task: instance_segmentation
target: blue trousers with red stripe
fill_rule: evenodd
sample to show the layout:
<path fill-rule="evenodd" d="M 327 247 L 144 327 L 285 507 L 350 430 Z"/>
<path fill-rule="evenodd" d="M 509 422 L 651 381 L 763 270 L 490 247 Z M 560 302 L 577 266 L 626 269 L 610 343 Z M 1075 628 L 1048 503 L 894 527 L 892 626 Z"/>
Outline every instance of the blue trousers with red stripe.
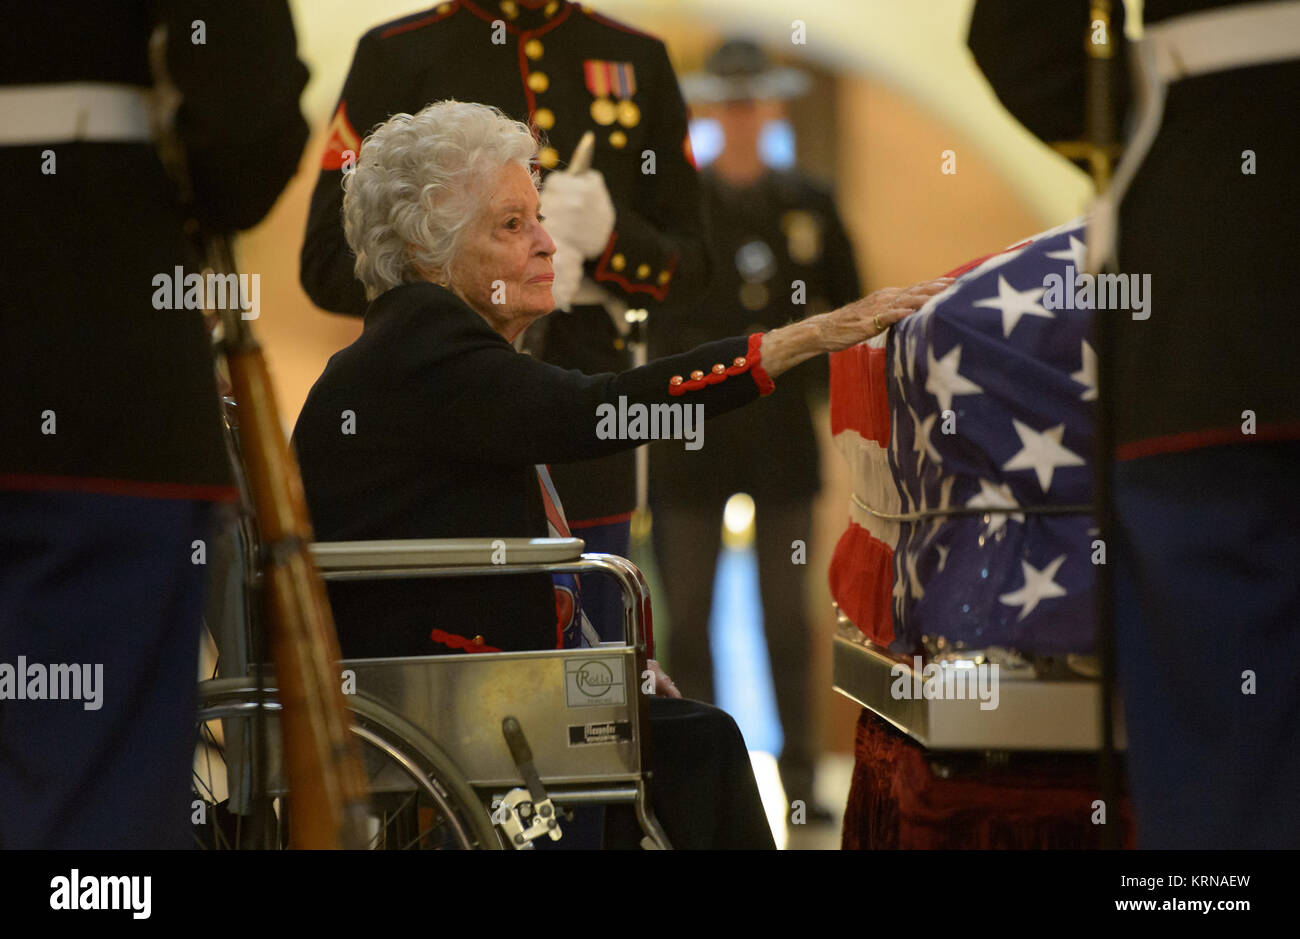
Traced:
<path fill-rule="evenodd" d="M 1116 542 L 1110 556 L 1115 568 L 1115 637 L 1128 737 L 1127 762 L 1141 848 L 1297 848 L 1300 841 L 1300 557 L 1300 442 L 1224 446 L 1118 462 L 1113 482 Z"/>

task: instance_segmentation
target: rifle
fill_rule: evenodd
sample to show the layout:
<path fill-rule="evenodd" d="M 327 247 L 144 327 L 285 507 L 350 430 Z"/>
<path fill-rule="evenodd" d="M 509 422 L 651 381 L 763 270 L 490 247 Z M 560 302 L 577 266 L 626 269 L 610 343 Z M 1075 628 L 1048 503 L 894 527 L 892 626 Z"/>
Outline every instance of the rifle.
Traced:
<path fill-rule="evenodd" d="M 358 746 L 350 734 L 337 666 L 341 656 L 323 582 L 308 553 L 313 537 L 298 465 L 280 426 L 274 388 L 263 352 L 243 314 L 240 290 L 228 291 L 222 309 L 204 309 L 204 317 L 219 321 L 217 349 L 224 361 L 240 408 L 240 447 L 258 528 L 268 628 L 280 704 L 285 767 L 288 780 L 291 848 L 364 848 L 368 795 Z M 151 36 L 150 55 L 155 77 L 156 135 L 160 153 L 190 219 L 186 227 L 207 267 L 203 274 L 235 274 L 232 234 L 207 230 L 194 210 L 194 195 L 183 148 L 175 135 L 173 119 L 180 95 L 165 73 L 166 31 L 162 26 Z"/>

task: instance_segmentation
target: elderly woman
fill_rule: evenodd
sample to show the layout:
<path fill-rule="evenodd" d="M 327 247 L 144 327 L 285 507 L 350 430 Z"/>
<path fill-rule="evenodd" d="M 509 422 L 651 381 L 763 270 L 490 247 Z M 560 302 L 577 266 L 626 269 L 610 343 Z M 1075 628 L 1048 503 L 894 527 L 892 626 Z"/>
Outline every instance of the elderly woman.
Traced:
<path fill-rule="evenodd" d="M 316 533 L 322 540 L 452 537 L 542 537 L 565 524 L 544 464 L 588 459 L 640 444 L 640 438 L 610 433 L 609 405 L 700 405 L 706 419 L 773 392 L 773 379 L 816 354 L 842 349 L 879 333 L 946 285 L 942 282 L 880 291 L 843 308 L 764 334 L 723 339 L 627 372 L 591 376 L 542 363 L 516 351 L 510 342 L 530 323 L 552 311 L 553 245 L 540 216 L 536 157 L 539 145 L 529 128 L 484 105 L 446 101 L 391 118 L 364 141 L 356 168 L 345 179 L 344 226 L 370 301 L 360 339 L 333 356 L 304 404 L 294 435 Z M 330 586 L 342 650 L 348 658 L 551 648 L 580 641 L 557 622 L 555 594 L 545 574 L 485 579 L 398 581 Z M 745 791 L 692 799 L 694 809 L 671 808 L 658 790 L 654 804 L 675 842 L 707 846 L 771 844 L 760 810 L 742 813 L 736 804 L 758 805 L 747 763 L 718 768 L 719 752 L 735 752 L 739 734 L 727 718 L 711 771 Z M 666 710 L 696 703 L 655 698 L 652 761 L 664 766 L 694 754 L 675 750 Z M 726 716 L 709 708 L 714 723 Z"/>

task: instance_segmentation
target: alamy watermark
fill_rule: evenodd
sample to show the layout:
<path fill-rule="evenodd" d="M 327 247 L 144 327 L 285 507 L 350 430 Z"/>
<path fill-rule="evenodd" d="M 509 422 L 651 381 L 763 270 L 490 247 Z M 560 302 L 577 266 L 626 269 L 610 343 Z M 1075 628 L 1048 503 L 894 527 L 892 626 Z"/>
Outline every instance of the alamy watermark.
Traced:
<path fill-rule="evenodd" d="M 1064 277 L 1056 272 L 1048 273 L 1043 280 L 1045 292 L 1040 303 L 1047 310 L 1132 310 L 1132 320 L 1147 320 L 1151 314 L 1151 275 L 1112 273 L 1094 274 L 1076 271 L 1072 265 L 1066 265 Z"/>
<path fill-rule="evenodd" d="M 178 309 L 207 310 L 239 309 L 243 320 L 254 320 L 260 316 L 260 274 L 232 273 L 221 274 L 209 270 L 202 274 L 193 272 L 186 274 L 181 266 L 175 266 L 173 273 L 159 273 L 153 277 L 151 284 L 155 289 L 152 299 L 152 306 L 158 310 L 174 310 Z"/>
<path fill-rule="evenodd" d="M 56 664 L 29 663 L 25 656 L 18 656 L 16 665 L 0 661 L 0 701 L 11 700 L 82 700 L 84 710 L 99 710 L 103 703 L 103 664 Z"/>
<path fill-rule="evenodd" d="M 78 868 L 73 868 L 67 876 L 56 876 L 51 879 L 50 907 L 54 910 L 131 910 L 133 919 L 150 919 L 152 877 L 148 875 L 115 876 L 101 875 L 82 875 Z"/>
<path fill-rule="evenodd" d="M 891 666 L 891 697 L 896 700 L 980 700 L 980 710 L 995 710 L 999 702 L 999 665 L 986 663 L 939 664 L 933 663 L 923 665 L 921 656 L 914 656 L 913 665 L 899 663 Z"/>
<path fill-rule="evenodd" d="M 596 437 L 602 440 L 684 440 L 686 450 L 698 450 L 703 446 L 704 424 L 704 404 L 688 404 L 680 403 L 647 405 L 639 402 L 628 404 L 626 396 L 619 396 L 617 407 L 608 401 L 596 407 Z"/>

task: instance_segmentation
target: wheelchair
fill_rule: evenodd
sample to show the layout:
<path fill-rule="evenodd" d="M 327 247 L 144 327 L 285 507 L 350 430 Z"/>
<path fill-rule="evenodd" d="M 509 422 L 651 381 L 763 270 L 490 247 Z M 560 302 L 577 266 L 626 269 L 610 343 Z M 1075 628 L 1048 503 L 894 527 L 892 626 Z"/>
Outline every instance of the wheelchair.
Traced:
<path fill-rule="evenodd" d="M 359 743 L 370 796 L 368 846 L 377 849 L 529 849 L 539 839 L 561 840 L 570 807 L 632 804 L 647 850 L 672 847 L 648 801 L 646 761 L 649 722 L 647 653 L 651 625 L 650 592 L 643 575 L 629 560 L 612 555 L 584 553 L 581 539 L 474 538 L 316 543 L 310 549 L 325 581 L 493 576 L 560 572 L 614 577 L 623 597 L 624 639 L 590 648 L 345 660 L 338 665 L 351 731 Z M 279 701 L 272 670 L 258 650 L 254 596 L 259 586 L 256 529 L 245 509 L 214 558 L 226 577 L 213 582 L 226 601 L 220 614 L 209 617 L 208 679 L 200 681 L 190 820 L 198 847 L 211 849 L 274 849 L 288 846 L 288 791 L 280 753 Z"/>

